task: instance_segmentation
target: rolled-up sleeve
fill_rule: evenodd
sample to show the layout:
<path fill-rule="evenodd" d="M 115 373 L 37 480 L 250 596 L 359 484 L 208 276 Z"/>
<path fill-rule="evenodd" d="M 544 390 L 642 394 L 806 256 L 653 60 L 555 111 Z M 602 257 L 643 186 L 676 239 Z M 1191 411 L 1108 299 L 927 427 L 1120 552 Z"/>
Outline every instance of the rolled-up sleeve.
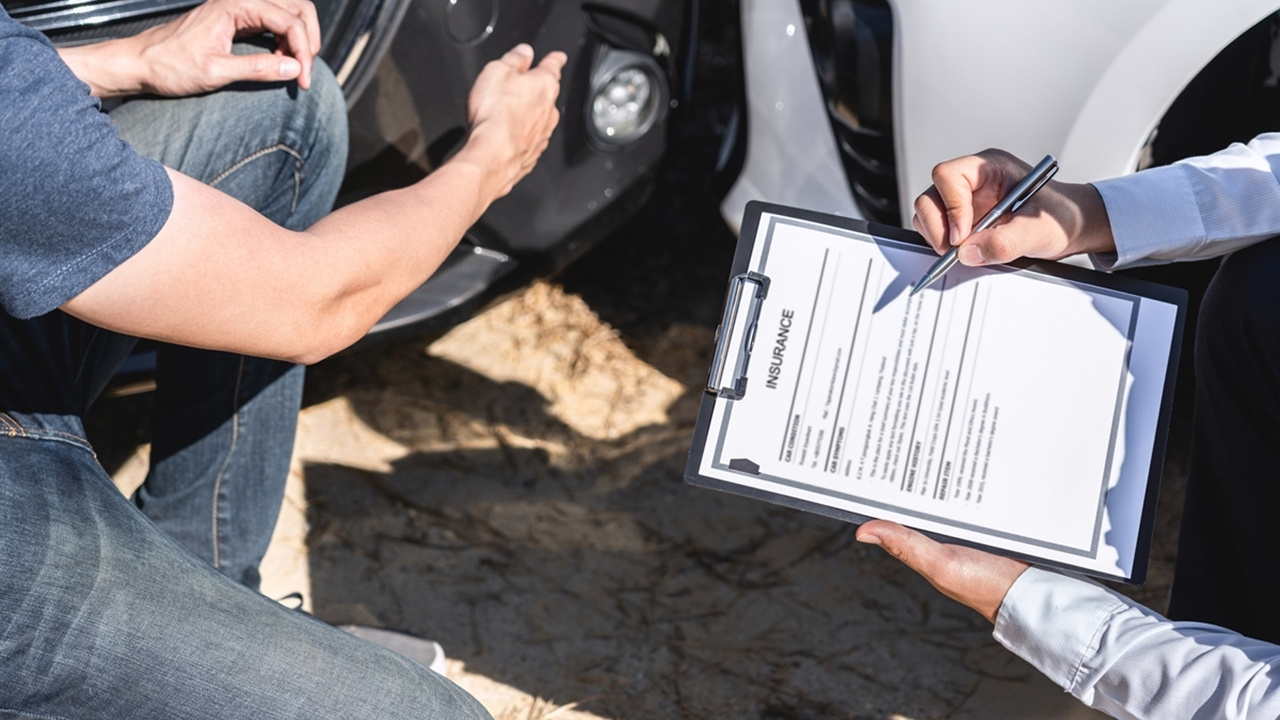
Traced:
<path fill-rule="evenodd" d="M 1094 256 L 1095 265 L 1110 269 L 1220 256 L 1280 234 L 1280 133 L 1262 134 L 1247 144 L 1234 144 L 1223 151 L 1118 178 L 1094 183 L 1106 206 L 1117 248 L 1116 252 Z"/>
<path fill-rule="evenodd" d="M 1100 585 L 1033 567 L 1024 573 L 1010 590 L 996 620 L 995 638 L 1084 703 L 1119 718 L 1280 718 L 1280 646 L 1253 640 L 1213 625 L 1172 621 Z"/>

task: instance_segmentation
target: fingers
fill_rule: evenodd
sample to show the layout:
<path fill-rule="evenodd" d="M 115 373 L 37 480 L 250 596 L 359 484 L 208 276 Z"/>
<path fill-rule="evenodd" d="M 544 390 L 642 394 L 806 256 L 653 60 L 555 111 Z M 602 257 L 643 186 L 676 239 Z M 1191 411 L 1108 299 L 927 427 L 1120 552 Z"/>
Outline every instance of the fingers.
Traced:
<path fill-rule="evenodd" d="M 546 148 L 561 116 L 556 104 L 560 88 L 560 78 L 568 57 L 562 52 L 549 52 L 535 67 L 533 47 L 522 43 L 486 65 L 475 81 L 468 99 L 468 114 L 471 130 L 467 145 L 455 157 L 475 162 L 487 168 L 493 191 L 488 200 L 502 196 L 531 171 Z"/>
<path fill-rule="evenodd" d="M 305 28 L 311 52 L 317 55 L 322 46 L 321 32 L 316 8 L 312 0 L 271 0 L 296 16 L 301 20 Z"/>
<path fill-rule="evenodd" d="M 314 6 L 308 0 L 242 0 L 235 15 L 236 31 L 269 31 L 276 36 L 279 55 L 291 58 L 297 62 L 298 71 L 295 78 L 270 77 L 270 80 L 295 79 L 303 89 L 310 89 L 312 63 L 320 45 L 320 30 Z M 248 68 L 245 64 L 227 63 L 229 69 Z M 256 76 L 236 76 L 232 80 L 263 79 Z"/>
<path fill-rule="evenodd" d="M 544 57 L 535 70 L 548 73 L 558 82 L 560 82 L 562 71 L 567 62 L 568 58 L 564 52 L 558 51 L 553 51 Z"/>
<path fill-rule="evenodd" d="M 544 143 L 558 123 L 559 113 L 554 104 L 559 93 L 562 70 L 567 62 L 567 55 L 559 51 L 548 53 L 537 66 L 533 66 L 534 52 L 531 46 L 522 42 L 490 65 L 499 70 L 487 67 L 477 82 L 478 88 L 488 88 L 495 79 L 483 77 L 504 69 L 514 75 L 501 82 L 516 83 L 510 87 L 520 86 L 531 92 L 525 102 L 532 102 L 535 117 L 540 117 L 545 131 L 539 134 Z M 520 102 L 509 88 L 504 93 L 508 102 Z"/>
<path fill-rule="evenodd" d="M 533 62 L 535 55 L 533 48 L 526 43 L 520 43 L 503 55 L 498 61 L 521 73 L 530 71 L 548 74 L 554 80 L 559 83 L 562 71 L 568 60 L 567 56 L 564 52 L 556 51 L 549 53 L 533 68 Z"/>
<path fill-rule="evenodd" d="M 970 156 L 943 163 L 935 167 L 932 176 L 934 183 L 933 189 L 946 220 L 946 242 L 952 246 L 959 245 L 969 234 L 973 226 L 974 206 L 974 191 L 980 188 L 982 182 L 981 161 L 975 156 Z"/>
<path fill-rule="evenodd" d="M 528 70 L 532 65 L 534 57 L 534 52 L 531 46 L 525 43 L 520 43 L 503 55 L 499 60 L 513 69 L 522 73 Z"/>
<path fill-rule="evenodd" d="M 292 15 L 300 22 L 306 36 L 307 41 L 306 46 L 313 56 L 318 53 L 321 47 L 321 34 L 317 11 L 311 0 L 243 0 L 248 7 L 258 3 L 271 4 Z M 274 33 L 279 32 L 271 28 L 264 28 Z"/>
<path fill-rule="evenodd" d="M 1003 151 L 988 150 L 981 153 L 941 163 L 932 172 L 933 186 L 916 198 L 913 225 L 939 254 L 958 245 L 958 259 L 963 265 L 976 266 L 1006 263 L 1023 256 L 1052 257 L 1060 251 L 1064 240 L 1060 223 L 1046 222 L 1053 213 L 1038 212 L 1043 208 L 1042 199 L 1053 194 L 1053 184 L 1016 213 L 1005 217 L 992 228 L 971 235 L 976 216 L 986 214 L 1027 171 L 1028 165 Z"/>
<path fill-rule="evenodd" d="M 948 235 L 949 219 L 946 215 L 946 211 L 936 187 L 932 187 L 917 198 L 912 223 L 915 230 L 920 233 L 939 254 L 945 253 L 951 246 Z"/>
<path fill-rule="evenodd" d="M 298 64 L 298 72 L 296 79 L 299 87 L 305 90 L 310 89 L 312 69 L 314 62 L 314 53 L 296 50 L 292 40 L 288 43 L 279 43 L 276 55 L 293 58 Z"/>
<path fill-rule="evenodd" d="M 210 61 L 210 69 L 213 74 L 228 81 L 278 82 L 298 79 L 301 87 L 302 64 L 295 58 L 285 55 L 265 53 L 256 53 L 247 55 L 222 55 Z"/>
<path fill-rule="evenodd" d="M 987 179 L 983 171 L 984 159 L 980 156 L 966 156 L 939 164 L 932 171 L 933 186 L 916 199 L 913 225 L 940 254 L 961 243 L 967 238 L 973 226 L 975 210 L 975 195 L 983 190 Z"/>

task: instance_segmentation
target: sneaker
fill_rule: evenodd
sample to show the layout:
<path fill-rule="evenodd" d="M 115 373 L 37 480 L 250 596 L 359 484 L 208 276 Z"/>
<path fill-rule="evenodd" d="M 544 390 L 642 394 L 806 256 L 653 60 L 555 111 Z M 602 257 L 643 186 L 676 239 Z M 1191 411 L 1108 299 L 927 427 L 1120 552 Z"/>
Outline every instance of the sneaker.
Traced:
<path fill-rule="evenodd" d="M 355 636 L 404 656 L 443 676 L 446 672 L 446 658 L 442 648 L 437 642 L 404 632 L 361 625 L 339 625 L 338 628 Z"/>

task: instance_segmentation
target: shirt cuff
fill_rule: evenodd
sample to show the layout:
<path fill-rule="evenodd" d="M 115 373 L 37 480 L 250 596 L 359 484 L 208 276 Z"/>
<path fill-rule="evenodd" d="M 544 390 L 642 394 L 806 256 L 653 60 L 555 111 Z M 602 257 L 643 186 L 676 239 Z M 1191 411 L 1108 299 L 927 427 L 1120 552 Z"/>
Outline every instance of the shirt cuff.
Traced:
<path fill-rule="evenodd" d="M 1121 177 L 1092 183 L 1104 201 L 1116 246 L 1116 253 L 1096 254 L 1090 258 L 1098 268 L 1108 270 L 1152 264 L 1190 255 L 1204 244 L 1206 235 L 1193 186 L 1185 168 L 1171 165 Z"/>
<path fill-rule="evenodd" d="M 1111 618 L 1128 607 L 1127 603 L 1102 586 L 1087 581 L 1033 567 L 1023 572 L 1008 592 L 998 613 L 994 634 L 995 639 L 1011 651 L 1026 660 L 1059 686 L 1078 697 L 1085 663 L 1097 653 L 1100 639 Z"/>

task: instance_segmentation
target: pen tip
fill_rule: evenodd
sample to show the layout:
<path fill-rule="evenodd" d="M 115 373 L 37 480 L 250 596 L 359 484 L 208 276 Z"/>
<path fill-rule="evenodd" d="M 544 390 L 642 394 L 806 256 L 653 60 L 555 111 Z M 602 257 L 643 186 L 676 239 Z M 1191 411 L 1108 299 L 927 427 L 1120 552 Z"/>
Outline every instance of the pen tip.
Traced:
<path fill-rule="evenodd" d="M 917 284 L 910 290 L 909 297 L 913 296 L 919 292 L 922 288 L 922 284 Z"/>

